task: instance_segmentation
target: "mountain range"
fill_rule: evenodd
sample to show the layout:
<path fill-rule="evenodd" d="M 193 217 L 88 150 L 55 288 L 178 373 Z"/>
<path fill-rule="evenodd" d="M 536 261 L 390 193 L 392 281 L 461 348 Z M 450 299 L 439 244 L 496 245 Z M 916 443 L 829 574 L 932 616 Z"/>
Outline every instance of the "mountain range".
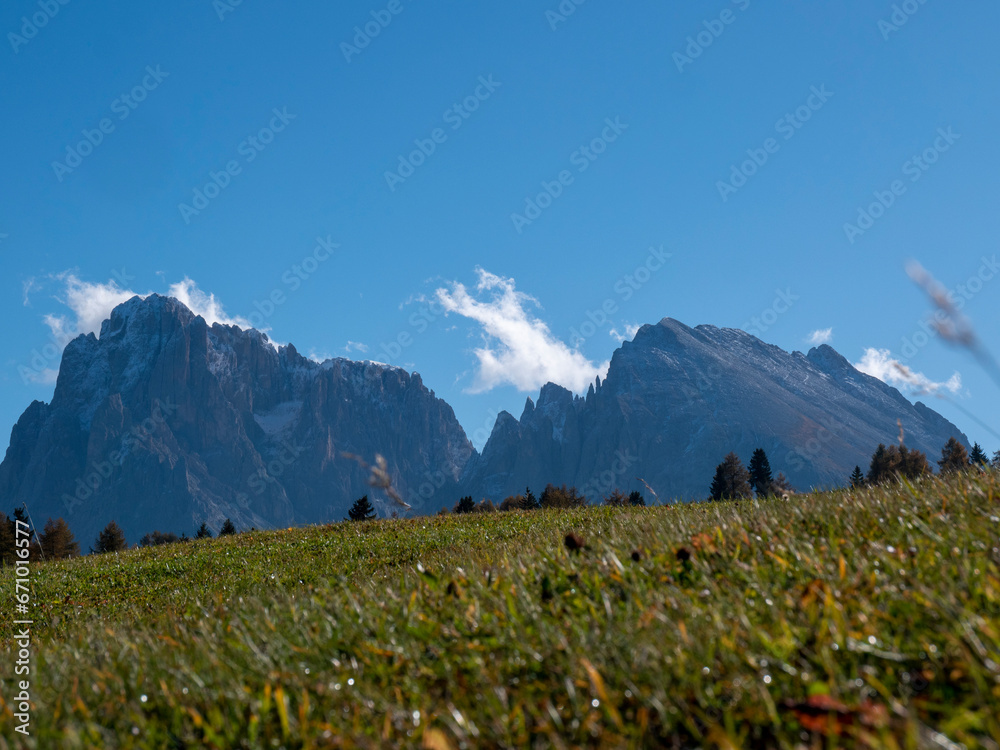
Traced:
<path fill-rule="evenodd" d="M 425 386 L 418 374 L 387 365 L 336 358 L 319 363 L 301 356 L 292 345 L 275 346 L 262 331 L 208 323 L 172 297 L 134 297 L 114 309 L 98 335 L 80 335 L 66 346 L 51 403 L 33 402 L 18 420 L 0 470 L 0 507 L 7 511 L 25 501 L 36 520 L 62 516 L 85 545 L 113 518 L 132 542 L 151 530 L 192 533 L 203 521 L 216 530 L 229 517 L 240 527 L 263 528 L 341 520 L 354 499 L 369 493 L 383 512 L 403 508 L 370 484 L 379 455 L 396 495 L 418 513 L 432 513 L 466 495 L 498 501 L 529 486 L 539 491 L 548 483 L 575 485 L 594 501 L 616 488 L 654 494 L 662 501 L 704 499 L 714 468 L 730 450 L 746 459 L 759 446 L 798 489 L 843 485 L 855 464 L 865 467 L 876 444 L 896 441 L 902 424 L 907 445 L 935 457 L 950 436 L 969 444 L 959 429 L 922 403 L 912 404 L 891 386 L 860 372 L 828 345 L 790 354 L 739 330 L 702 326 L 693 329 L 669 318 L 641 328 L 614 353 L 605 380 L 598 378 L 583 397 L 549 382 L 517 417 L 501 412 L 482 452 L 476 452 L 450 406 Z"/>

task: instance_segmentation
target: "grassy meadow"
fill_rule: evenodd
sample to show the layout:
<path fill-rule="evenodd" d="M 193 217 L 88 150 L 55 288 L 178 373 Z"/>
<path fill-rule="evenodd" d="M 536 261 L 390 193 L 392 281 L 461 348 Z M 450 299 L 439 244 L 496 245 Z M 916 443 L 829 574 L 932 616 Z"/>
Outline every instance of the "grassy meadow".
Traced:
<path fill-rule="evenodd" d="M 993 474 L 755 502 L 475 514 L 355 523 L 254 533 L 33 566 L 34 659 L 32 737 L 15 734 L 12 706 L 13 616 L 2 620 L 4 689 L 0 702 L 0 747 L 85 748 L 667 747 L 898 748 L 1000 747 L 1000 477 Z M 0 570 L 0 587 L 14 594 L 13 570 Z M 577 551 L 566 547 L 570 532 L 586 545 Z"/>

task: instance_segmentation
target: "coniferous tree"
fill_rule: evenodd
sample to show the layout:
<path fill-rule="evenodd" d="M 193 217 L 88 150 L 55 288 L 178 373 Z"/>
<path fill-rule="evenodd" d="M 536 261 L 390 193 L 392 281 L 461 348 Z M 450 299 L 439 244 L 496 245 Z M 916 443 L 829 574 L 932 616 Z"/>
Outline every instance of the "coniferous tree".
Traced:
<path fill-rule="evenodd" d="M 942 450 L 942 458 L 938 462 L 942 474 L 950 474 L 962 471 L 969 467 L 969 459 L 966 450 L 956 438 L 951 437 Z"/>
<path fill-rule="evenodd" d="M 220 529 L 219 533 L 219 537 L 231 535 L 236 535 L 236 528 L 231 519 L 227 518 Z"/>
<path fill-rule="evenodd" d="M 933 472 L 924 453 L 908 449 L 905 445 L 898 447 L 894 445 L 887 447 L 880 444 L 873 455 L 867 478 L 869 484 L 878 484 L 889 481 L 896 481 L 902 478 L 914 480 Z"/>
<path fill-rule="evenodd" d="M 525 506 L 525 499 L 523 495 L 515 495 L 509 496 L 501 502 L 498 509 L 501 511 L 523 510 Z"/>
<path fill-rule="evenodd" d="M 910 450 L 904 445 L 898 449 L 899 455 L 899 475 L 910 480 L 916 480 L 923 476 L 928 475 L 933 473 L 925 454 L 917 450 Z"/>
<path fill-rule="evenodd" d="M 15 561 L 15 538 L 13 522 L 8 517 L 5 513 L 0 513 L 0 568 L 4 565 L 12 565 Z"/>
<path fill-rule="evenodd" d="M 603 501 L 604 505 L 614 507 L 624 507 L 628 502 L 627 496 L 619 489 L 614 489 L 610 494 L 605 497 Z"/>
<path fill-rule="evenodd" d="M 628 497 L 628 504 L 632 506 L 641 507 L 645 507 L 646 504 L 643 496 L 638 490 L 633 490 Z"/>
<path fill-rule="evenodd" d="M 65 520 L 61 517 L 54 520 L 49 518 L 40 537 L 40 543 L 46 559 L 63 559 L 79 556 L 79 545 L 75 540 L 71 531 Z"/>
<path fill-rule="evenodd" d="M 874 485 L 879 484 L 894 476 L 896 468 L 887 452 L 887 447 L 883 444 L 879 444 L 872 456 L 867 477 L 868 482 Z"/>
<path fill-rule="evenodd" d="M 568 487 L 565 483 L 559 487 L 549 483 L 543 491 L 539 501 L 540 508 L 568 508 L 581 507 L 587 505 L 587 499 L 581 495 L 575 487 Z"/>
<path fill-rule="evenodd" d="M 474 512 L 476 508 L 476 504 L 471 496 L 461 497 L 454 507 L 453 513 L 462 514 Z"/>
<path fill-rule="evenodd" d="M 203 522 L 200 526 L 196 533 L 196 539 L 212 538 L 213 534 L 205 522 Z"/>
<path fill-rule="evenodd" d="M 865 476 L 861 470 L 860 466 L 856 466 L 850 478 L 850 487 L 854 489 L 862 488 L 865 484 Z"/>
<path fill-rule="evenodd" d="M 758 497 L 763 497 L 769 493 L 773 479 L 769 462 L 765 452 L 762 448 L 757 448 L 753 453 L 748 468 L 750 478 L 750 482 Z"/>
<path fill-rule="evenodd" d="M 162 546 L 175 543 L 182 540 L 178 536 L 171 532 L 162 532 L 156 530 L 143 536 L 139 542 L 140 547 Z"/>
<path fill-rule="evenodd" d="M 113 519 L 98 536 L 95 541 L 92 553 L 99 554 L 122 551 L 127 549 L 126 539 L 123 531 Z"/>
<path fill-rule="evenodd" d="M 377 514 L 374 508 L 369 501 L 367 494 L 354 503 L 349 511 L 349 519 L 353 521 L 365 521 L 377 518 Z"/>
<path fill-rule="evenodd" d="M 1000 451 L 996 451 L 991 462 L 992 467 L 997 470 L 1000 470 Z"/>
<path fill-rule="evenodd" d="M 750 475 L 736 454 L 731 452 L 717 468 L 710 489 L 712 499 L 717 500 L 747 499 L 753 497 L 753 491 L 750 485 Z"/>
<path fill-rule="evenodd" d="M 976 442 L 974 445 L 969 455 L 969 461 L 972 466 L 981 469 L 988 465 L 989 461 L 981 446 Z"/>
<path fill-rule="evenodd" d="M 535 510 L 541 507 L 535 496 L 529 487 L 526 487 L 526 491 L 524 497 L 524 510 Z"/>
<path fill-rule="evenodd" d="M 795 491 L 790 482 L 783 472 L 779 472 L 776 478 L 773 479 L 766 494 L 777 496 L 792 495 Z"/>

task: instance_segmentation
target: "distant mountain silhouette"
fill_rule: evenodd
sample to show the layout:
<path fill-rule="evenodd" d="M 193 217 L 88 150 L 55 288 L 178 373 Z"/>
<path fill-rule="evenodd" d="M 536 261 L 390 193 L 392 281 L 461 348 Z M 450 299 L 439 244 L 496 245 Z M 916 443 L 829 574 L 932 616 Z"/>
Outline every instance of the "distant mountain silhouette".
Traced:
<path fill-rule="evenodd" d="M 228 517 L 240 528 L 284 526 L 343 519 L 354 500 L 366 494 L 388 511 L 385 493 L 369 486 L 370 466 L 380 454 L 396 492 L 419 513 L 432 513 L 467 494 L 500 500 L 531 485 L 539 493 L 547 482 L 575 484 L 595 501 L 615 487 L 648 493 L 642 479 L 663 499 L 704 499 L 716 464 L 732 449 L 747 460 L 755 447 L 766 449 L 775 473 L 783 470 L 799 489 L 844 484 L 856 463 L 864 467 L 878 442 L 895 442 L 901 419 L 909 446 L 935 456 L 951 435 L 969 443 L 959 429 L 921 403 L 913 405 L 896 390 L 858 371 L 829 346 L 791 355 L 742 331 L 704 326 L 692 329 L 670 319 L 644 326 L 614 354 L 607 378 L 582 398 L 553 383 L 542 388 L 537 404 L 528 399 L 520 420 L 501 412 L 481 456 L 474 450 L 450 406 L 423 385 L 419 375 L 379 363 L 333 359 L 318 363 L 300 356 L 292 345 L 276 347 L 259 331 L 207 323 L 175 299 L 155 295 L 128 300 L 114 310 L 99 334 L 80 336 L 66 346 L 52 403 L 33 402 L 16 423 L 0 473 L 0 508 L 7 511 L 26 500 L 36 521 L 63 516 L 85 548 L 108 522 L 115 519 L 132 543 L 153 529 L 192 535 L 203 521 L 217 530 Z"/>

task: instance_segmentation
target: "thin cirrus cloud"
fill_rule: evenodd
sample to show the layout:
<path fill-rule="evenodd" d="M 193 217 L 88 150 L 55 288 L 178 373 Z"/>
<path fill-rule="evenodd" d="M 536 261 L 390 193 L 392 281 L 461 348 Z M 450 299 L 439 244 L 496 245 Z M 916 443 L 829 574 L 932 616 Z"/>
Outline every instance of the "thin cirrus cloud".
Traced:
<path fill-rule="evenodd" d="M 823 329 L 819 329 L 812 332 L 807 339 L 808 343 L 813 346 L 817 346 L 830 343 L 833 339 L 833 327 Z"/>
<path fill-rule="evenodd" d="M 892 357 L 888 349 L 867 348 L 861 360 L 853 365 L 860 371 L 877 378 L 888 384 L 914 394 L 938 394 L 943 391 L 958 394 L 962 389 L 962 382 L 960 373 L 956 371 L 947 381 L 937 382 L 919 372 L 915 372 Z"/>
<path fill-rule="evenodd" d="M 501 277 L 477 267 L 478 281 L 472 294 L 464 284 L 453 282 L 446 288 L 438 288 L 433 295 L 448 314 L 455 313 L 477 323 L 482 327 L 483 345 L 473 350 L 478 362 L 473 384 L 468 390 L 473 393 L 482 393 L 504 385 L 512 385 L 521 391 L 534 391 L 549 382 L 554 382 L 578 393 L 584 392 L 596 377 L 605 375 L 610 362 L 595 363 L 553 335 L 547 324 L 535 315 L 531 308 L 540 306 L 536 299 L 525 293 L 517 291 L 514 279 Z"/>

